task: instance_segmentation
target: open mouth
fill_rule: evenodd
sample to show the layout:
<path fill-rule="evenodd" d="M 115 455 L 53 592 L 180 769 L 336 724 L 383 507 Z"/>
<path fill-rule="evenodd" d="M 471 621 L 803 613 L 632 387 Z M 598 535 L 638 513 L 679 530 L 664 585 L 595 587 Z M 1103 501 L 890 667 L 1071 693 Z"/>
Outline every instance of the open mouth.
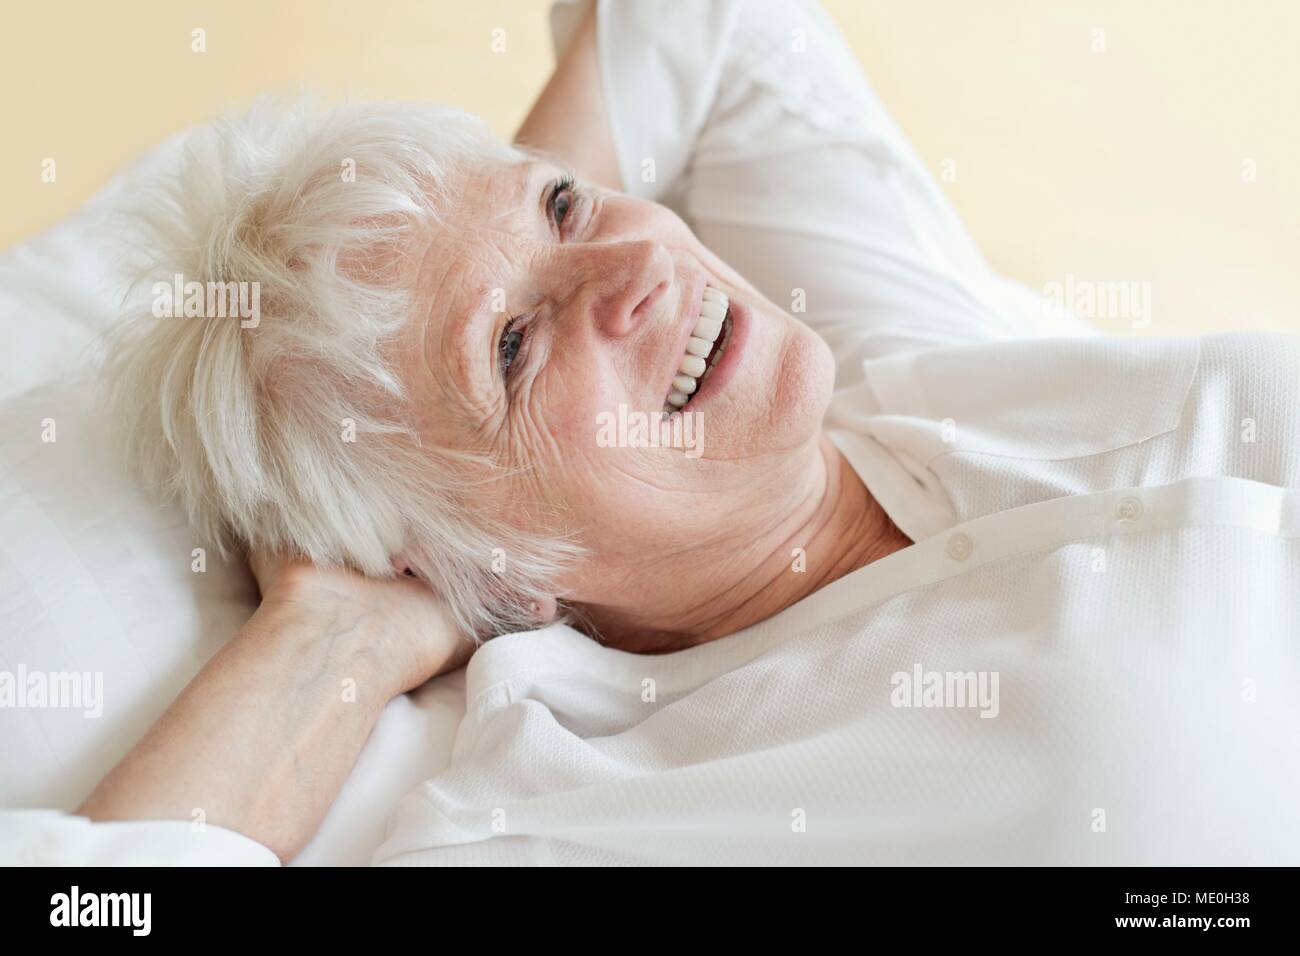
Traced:
<path fill-rule="evenodd" d="M 731 332 L 732 322 L 729 312 L 729 300 L 726 294 L 711 286 L 707 286 L 704 292 L 700 315 L 685 350 L 664 405 L 663 414 L 670 415 L 687 407 L 702 383 L 706 380 L 723 356 Z"/>

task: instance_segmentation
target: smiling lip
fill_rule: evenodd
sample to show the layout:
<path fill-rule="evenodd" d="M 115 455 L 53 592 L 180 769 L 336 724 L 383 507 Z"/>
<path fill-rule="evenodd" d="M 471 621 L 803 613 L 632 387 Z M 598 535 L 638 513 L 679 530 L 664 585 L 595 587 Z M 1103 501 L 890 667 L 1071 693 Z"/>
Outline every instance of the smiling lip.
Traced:
<path fill-rule="evenodd" d="M 712 396 L 725 388 L 739 366 L 753 318 L 753 310 L 737 299 L 728 290 L 723 290 L 729 296 L 728 320 L 731 327 L 725 342 L 725 352 L 702 381 L 684 411 L 696 411 L 711 400 Z"/>
<path fill-rule="evenodd" d="M 678 317 L 678 321 L 681 326 L 674 350 L 675 358 L 670 373 L 667 377 L 670 381 L 677 373 L 677 364 L 686 353 L 686 345 L 700 316 L 704 299 L 704 294 L 709 284 L 707 276 L 699 275 L 692 287 L 692 291 L 690 297 L 683 297 L 689 304 L 689 309 Z"/>
<path fill-rule="evenodd" d="M 748 333 L 749 324 L 752 319 L 752 310 L 734 298 L 730 292 L 720 284 L 711 282 L 708 274 L 700 273 L 689 286 L 689 292 L 680 298 L 677 320 L 681 327 L 673 348 L 674 363 L 670 370 L 669 378 L 679 374 L 678 366 L 686 352 L 686 346 L 701 316 L 706 290 L 711 287 L 727 296 L 728 304 L 725 326 L 709 356 L 710 366 L 685 407 L 675 410 L 665 401 L 664 415 L 692 410 L 727 384 L 739 363 L 739 353 Z M 716 353 L 725 342 L 726 351 L 720 356 Z"/>

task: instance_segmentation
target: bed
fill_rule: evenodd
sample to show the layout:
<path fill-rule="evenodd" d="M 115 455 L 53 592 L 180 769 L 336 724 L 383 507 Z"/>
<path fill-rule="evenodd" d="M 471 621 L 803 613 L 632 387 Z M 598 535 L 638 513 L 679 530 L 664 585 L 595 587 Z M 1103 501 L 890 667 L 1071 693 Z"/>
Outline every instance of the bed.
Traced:
<path fill-rule="evenodd" d="M 178 510 L 152 504 L 122 471 L 89 375 L 96 333 L 116 314 L 130 268 L 129 238 L 113 215 L 121 200 L 182 148 L 183 135 L 151 152 L 72 218 L 0 257 L 0 318 L 11 331 L 0 365 L 0 620 L 0 670 L 30 669 L 103 673 L 103 709 L 98 717 L 67 709 L 0 709 L 0 737 L 10 743 L 0 755 L 0 807 L 75 808 L 256 606 L 256 588 L 242 563 L 201 548 Z M 545 636 L 511 635 L 487 646 L 466 672 L 441 677 L 389 703 L 317 836 L 294 864 L 366 864 L 390 837 L 389 817 L 395 812 L 416 830 L 433 806 L 469 806 L 458 785 L 491 808 L 491 796 L 474 791 L 480 778 L 441 774 L 459 755 L 482 770 L 511 743 L 503 731 L 518 712 L 555 720 L 564 728 L 581 724 L 611 686 L 639 686 L 650 664 L 610 649 L 592 650 L 579 635 L 559 629 Z M 998 842 L 980 817 L 942 819 L 949 751 L 935 746 L 922 721 L 907 724 L 911 738 L 888 738 L 890 755 L 918 755 L 934 769 L 934 814 L 923 814 L 905 787 L 889 793 L 907 828 L 881 832 L 904 862 L 923 844 L 933 861 L 951 860 L 958 837 L 967 861 L 1011 860 L 1034 849 L 1033 831 L 1020 829 L 1010 804 L 1001 818 L 1008 839 Z M 761 671 L 712 670 L 724 652 L 706 647 L 665 666 L 659 684 L 668 695 L 676 681 L 739 722 L 758 719 L 724 695 L 728 682 L 769 680 Z M 983 274 L 974 249 L 939 249 L 954 270 L 978 274 L 978 297 L 991 303 L 989 315 L 1022 316 L 1024 327 L 1064 322 L 1027 291 Z M 1095 803 L 1051 802 L 1062 782 L 1050 779 L 1049 747 L 1029 732 L 1023 747 L 1008 746 L 992 755 L 1036 785 L 1043 804 L 1086 821 Z M 1205 738 L 1243 769 L 1272 745 L 1271 737 L 1233 751 L 1225 727 L 1204 727 Z M 705 241 L 748 274 L 775 276 L 726 246 L 727 228 L 715 224 Z M 577 764 L 627 728 L 590 726 L 564 743 L 599 741 L 574 751 Z M 606 823 L 630 841 L 652 813 L 637 813 L 638 803 L 605 799 L 605 809 L 627 806 L 629 817 Z M 1271 768 L 1272 800 L 1284 800 L 1298 773 L 1290 751 Z M 690 819 L 681 814 L 659 821 L 689 847 Z M 396 845 L 385 853 L 390 861 L 422 861 L 426 849 Z M 535 797 L 532 779 L 511 779 L 517 806 Z M 651 734 L 638 758 L 671 756 Z M 781 824 L 808 800 L 781 796 Z M 710 785 L 722 789 L 737 778 L 723 761 Z M 1160 847 L 1131 843 L 1134 861 L 1150 860 Z M 639 799 L 654 801 L 656 781 L 643 779 Z M 1131 725 L 1138 725 L 1145 702 L 1129 700 Z M 444 812 L 434 823 L 444 836 L 457 822 Z M 771 635 L 753 645 L 756 659 L 776 643 Z M 1064 716 L 1045 694 L 1042 709 L 1054 719 Z M 1007 674 L 1028 660 L 1008 651 Z M 890 148 L 905 151 L 892 128 L 884 129 Z M 616 779 L 594 798 L 623 793 Z M 1298 843 L 1294 829 L 1279 842 L 1292 852 Z M 752 779 L 763 780 L 766 764 L 751 762 Z M 593 817 L 574 805 L 570 816 L 581 824 Z M 711 826 L 725 834 L 726 815 L 713 815 Z M 1164 778 L 1162 795 L 1176 793 L 1178 781 Z M 798 715 L 809 711 L 793 698 L 785 703 Z M 869 658 L 887 679 L 887 660 Z M 709 795 L 720 791 L 706 786 L 688 793 Z M 1081 821 L 1080 846 L 1092 837 Z M 641 155 L 628 145 L 625 163 Z M 420 796 L 441 793 L 440 805 Z M 528 669 L 544 665 L 545 679 Z M 551 769 L 563 780 L 559 759 Z"/>
<path fill-rule="evenodd" d="M 7 331 L 0 372 L 0 671 L 103 672 L 98 718 L 73 709 L 0 708 L 0 807 L 74 810 L 100 779 L 132 746 L 256 606 L 257 588 L 243 563 L 205 551 L 199 572 L 195 542 L 179 509 L 158 507 L 132 485 L 109 438 L 109 423 L 97 403 L 90 369 L 96 335 L 112 317 L 126 290 L 129 253 L 114 212 L 129 186 L 175 156 L 183 138 L 177 136 L 142 159 L 69 220 L 0 256 L 0 322 Z M 464 707 L 464 671 L 441 677 L 389 704 L 313 843 L 293 862 L 300 864 L 366 864 L 383 837 L 386 806 L 446 764 Z"/>

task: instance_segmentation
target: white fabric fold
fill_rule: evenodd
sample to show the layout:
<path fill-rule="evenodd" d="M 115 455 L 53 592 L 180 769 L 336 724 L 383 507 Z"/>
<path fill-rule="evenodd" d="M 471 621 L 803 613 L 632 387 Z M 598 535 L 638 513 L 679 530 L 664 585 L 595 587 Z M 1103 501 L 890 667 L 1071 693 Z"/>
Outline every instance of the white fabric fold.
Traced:
<path fill-rule="evenodd" d="M 136 821 L 93 822 L 87 818 L 52 810 L 0 810 L 0 866 L 280 866 L 278 858 L 262 844 L 234 831 L 216 826 L 185 821 L 140 820 Z"/>

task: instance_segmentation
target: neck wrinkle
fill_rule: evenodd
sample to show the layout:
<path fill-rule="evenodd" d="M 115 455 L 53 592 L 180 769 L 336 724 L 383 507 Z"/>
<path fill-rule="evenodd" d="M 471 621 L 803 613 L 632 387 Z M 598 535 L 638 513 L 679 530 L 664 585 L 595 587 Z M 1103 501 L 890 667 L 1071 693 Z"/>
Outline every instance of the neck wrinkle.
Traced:
<path fill-rule="evenodd" d="M 821 440 L 822 478 L 810 496 L 817 500 L 808 519 L 763 551 L 763 556 L 704 604 L 720 609 L 704 616 L 692 609 L 670 627 L 650 628 L 628 619 L 618 621 L 607 618 L 595 636 L 603 643 L 637 653 L 668 653 L 724 637 L 770 618 L 834 581 L 913 543 L 894 524 L 835 445 L 824 434 Z M 795 547 L 804 549 L 806 571 L 793 570 Z"/>

